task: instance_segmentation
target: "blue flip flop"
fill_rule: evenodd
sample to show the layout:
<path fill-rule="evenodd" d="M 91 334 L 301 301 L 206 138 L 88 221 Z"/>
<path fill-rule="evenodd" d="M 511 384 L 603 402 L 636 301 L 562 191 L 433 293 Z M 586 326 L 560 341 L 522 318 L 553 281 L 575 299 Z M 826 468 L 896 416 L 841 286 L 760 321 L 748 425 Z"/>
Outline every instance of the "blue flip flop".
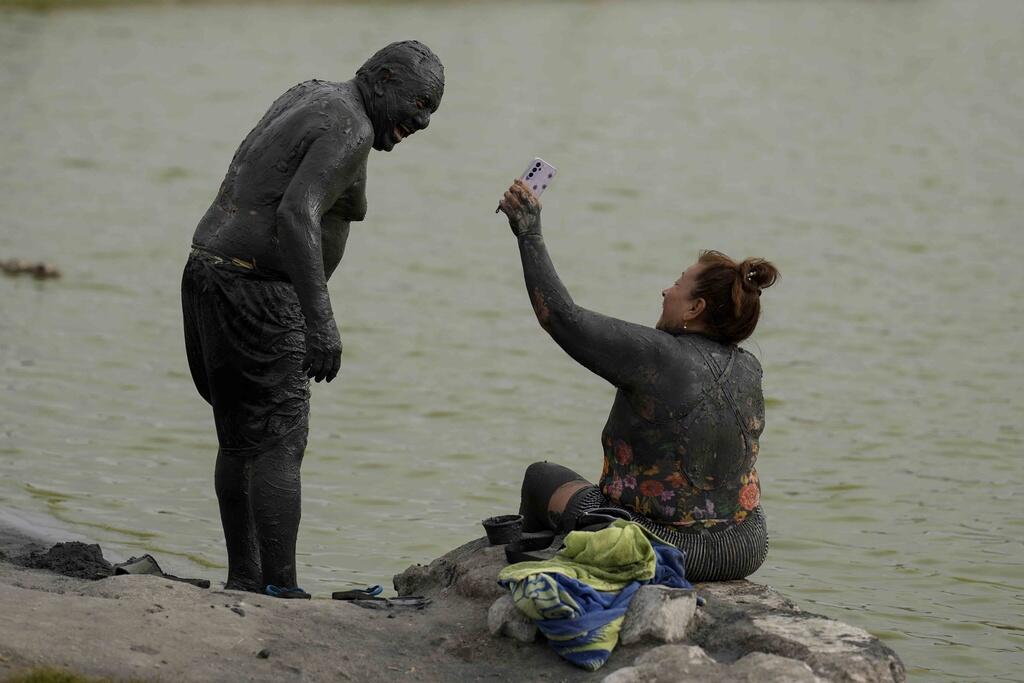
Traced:
<path fill-rule="evenodd" d="M 265 589 L 265 594 L 273 597 L 287 599 L 311 599 L 310 594 L 298 587 L 280 587 L 268 584 Z"/>

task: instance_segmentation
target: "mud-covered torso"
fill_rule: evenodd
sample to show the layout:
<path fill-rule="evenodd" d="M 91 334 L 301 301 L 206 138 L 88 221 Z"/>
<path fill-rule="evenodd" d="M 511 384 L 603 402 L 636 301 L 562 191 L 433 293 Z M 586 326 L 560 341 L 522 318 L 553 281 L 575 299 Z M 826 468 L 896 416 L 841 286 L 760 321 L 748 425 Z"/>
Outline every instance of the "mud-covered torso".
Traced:
<path fill-rule="evenodd" d="M 283 271 L 276 234 L 277 213 L 279 205 L 312 143 L 329 130 L 333 135 L 367 138 L 366 148 L 360 156 L 349 161 L 355 168 L 323 169 L 324 173 L 344 172 L 353 179 L 332 206 L 325 209 L 324 229 L 347 234 L 347 221 L 361 221 L 365 217 L 366 154 L 372 134 L 369 121 L 357 100 L 358 94 L 346 84 L 312 80 L 295 85 L 276 100 L 237 149 L 215 199 L 196 229 L 193 241 L 218 253 L 254 261 L 258 264 Z"/>
<path fill-rule="evenodd" d="M 604 464 L 600 485 L 605 496 L 662 524 L 685 526 L 709 526 L 740 523 L 758 503 L 760 491 L 755 466 L 764 419 L 760 364 L 753 355 L 733 345 L 724 345 L 699 335 L 681 334 L 658 361 L 658 366 L 648 369 L 649 379 L 618 390 L 602 436 Z"/>

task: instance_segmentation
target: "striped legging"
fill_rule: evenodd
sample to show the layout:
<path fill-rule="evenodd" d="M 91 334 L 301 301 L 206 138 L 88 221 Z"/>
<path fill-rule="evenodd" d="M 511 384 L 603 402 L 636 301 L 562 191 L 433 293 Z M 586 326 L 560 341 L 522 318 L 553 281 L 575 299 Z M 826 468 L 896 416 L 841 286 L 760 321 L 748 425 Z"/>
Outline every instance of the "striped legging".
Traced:
<path fill-rule="evenodd" d="M 565 516 L 578 516 L 595 509 L 612 507 L 627 512 L 630 518 L 660 540 L 683 551 L 685 555 L 686 579 L 693 582 L 725 581 L 745 578 L 758 569 L 766 558 L 769 546 L 765 514 L 760 506 L 756 507 L 742 523 L 718 530 L 714 527 L 684 532 L 654 522 L 648 518 L 609 501 L 596 486 L 589 486 L 575 493 L 566 508 Z"/>

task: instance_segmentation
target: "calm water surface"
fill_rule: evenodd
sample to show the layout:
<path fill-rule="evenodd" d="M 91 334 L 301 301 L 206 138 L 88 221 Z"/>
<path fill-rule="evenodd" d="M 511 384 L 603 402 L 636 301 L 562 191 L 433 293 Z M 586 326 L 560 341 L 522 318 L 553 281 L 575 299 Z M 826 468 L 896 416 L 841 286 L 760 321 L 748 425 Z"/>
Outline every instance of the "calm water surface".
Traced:
<path fill-rule="evenodd" d="M 178 284 L 192 230 L 213 196 L 235 147 L 278 93 L 305 78 L 347 79 L 368 54 L 391 40 L 415 36 L 432 46 L 446 63 L 448 91 L 430 130 L 370 160 L 369 219 L 357 226 L 331 290 L 345 346 L 342 374 L 334 384 L 315 387 L 299 557 L 304 586 L 321 595 L 350 584 L 389 583 L 391 574 L 478 535 L 480 518 L 515 510 L 521 471 L 535 459 L 553 459 L 596 477 L 612 389 L 574 364 L 538 329 L 523 291 L 515 242 L 493 208 L 502 189 L 533 155 L 542 155 L 561 170 L 545 201 L 545 228 L 553 257 L 578 303 L 632 321 L 654 323 L 664 287 L 704 248 L 772 258 L 784 277 L 765 297 L 766 316 L 750 347 L 764 363 L 768 416 L 759 465 L 774 542 L 767 564 L 755 575 L 813 610 L 867 628 L 901 653 L 915 681 L 1021 680 L 1024 599 L 1022 475 L 1024 128 L 1024 3 L 1010 2 L 537 3 L 102 9 L 47 13 L 0 12 L 0 256 L 51 260 L 65 271 L 61 280 L 0 279 L 0 508 L 54 517 L 120 555 L 151 551 L 173 572 L 222 579 L 225 561 L 212 481 L 215 441 L 210 412 L 191 386 L 181 341 Z"/>

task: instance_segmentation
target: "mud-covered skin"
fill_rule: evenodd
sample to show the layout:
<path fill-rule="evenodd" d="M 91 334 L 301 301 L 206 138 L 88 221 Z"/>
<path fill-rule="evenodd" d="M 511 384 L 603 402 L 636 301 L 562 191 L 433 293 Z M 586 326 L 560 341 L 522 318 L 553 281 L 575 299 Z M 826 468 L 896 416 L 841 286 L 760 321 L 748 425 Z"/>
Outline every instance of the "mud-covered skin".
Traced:
<path fill-rule="evenodd" d="M 391 44 L 372 56 L 349 82 L 309 80 L 282 93 L 238 147 L 216 197 L 194 232 L 193 243 L 213 254 L 254 266 L 254 273 L 290 283 L 301 310 L 305 351 L 299 371 L 312 379 L 331 381 L 339 373 L 342 345 L 326 284 L 344 255 L 351 223 L 363 220 L 366 214 L 367 160 L 371 149 L 390 151 L 406 137 L 427 127 L 443 96 L 444 76 L 440 60 L 425 46 L 413 40 Z M 300 516 L 300 467 L 306 442 L 305 415 L 302 422 L 283 439 L 265 439 L 266 445 L 243 457 L 222 449 L 217 459 L 216 486 L 229 559 L 228 588 L 262 591 L 266 584 L 295 587 L 295 544 Z M 255 376 L 240 363 L 202 357 L 202 349 L 192 348 L 189 354 L 194 376 L 212 375 L 226 361 L 241 382 Z M 279 343 L 257 329 L 244 342 L 247 362 L 260 356 L 262 345 Z M 228 406 L 212 401 L 219 429 L 229 411 L 235 423 L 244 409 L 240 401 Z M 209 400 L 209 388 L 196 380 L 201 394 Z M 271 301 L 265 309 L 269 315 L 276 307 Z"/>
<path fill-rule="evenodd" d="M 518 239 L 526 286 L 537 319 L 558 345 L 577 361 L 618 388 L 602 436 L 604 466 L 599 484 L 606 497 L 664 524 L 683 527 L 740 523 L 758 502 L 759 485 L 754 467 L 764 420 L 760 364 L 752 355 L 736 346 L 721 344 L 705 336 L 684 331 L 673 333 L 605 316 L 577 306 L 561 282 L 551 262 L 541 233 L 540 204 L 518 180 L 501 201 L 500 208 L 508 215 L 511 228 Z"/>
<path fill-rule="evenodd" d="M 427 127 L 443 96 L 443 70 L 437 58 L 419 43 L 409 41 L 389 46 L 369 60 L 354 80 L 342 83 L 313 80 L 296 85 L 278 98 L 237 149 L 215 200 L 196 228 L 192 243 L 224 255 L 255 262 L 257 266 L 284 273 L 296 289 L 307 326 L 307 368 L 310 378 L 332 380 L 339 370 L 342 347 L 326 284 L 343 257 L 351 221 L 362 221 L 367 211 L 366 190 L 367 160 L 370 148 L 389 151 L 401 140 L 399 128 L 408 136 Z"/>

